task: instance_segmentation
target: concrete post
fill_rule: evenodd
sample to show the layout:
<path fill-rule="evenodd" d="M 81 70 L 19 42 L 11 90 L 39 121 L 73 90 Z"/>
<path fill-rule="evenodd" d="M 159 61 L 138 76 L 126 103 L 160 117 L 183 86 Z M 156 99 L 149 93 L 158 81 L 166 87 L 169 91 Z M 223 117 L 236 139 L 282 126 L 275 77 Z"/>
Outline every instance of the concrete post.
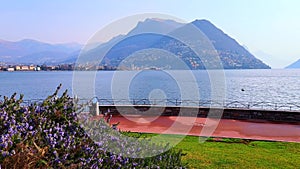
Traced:
<path fill-rule="evenodd" d="M 99 113 L 99 104 L 98 100 L 95 104 L 95 112 L 96 116 L 97 116 L 101 115 Z"/>

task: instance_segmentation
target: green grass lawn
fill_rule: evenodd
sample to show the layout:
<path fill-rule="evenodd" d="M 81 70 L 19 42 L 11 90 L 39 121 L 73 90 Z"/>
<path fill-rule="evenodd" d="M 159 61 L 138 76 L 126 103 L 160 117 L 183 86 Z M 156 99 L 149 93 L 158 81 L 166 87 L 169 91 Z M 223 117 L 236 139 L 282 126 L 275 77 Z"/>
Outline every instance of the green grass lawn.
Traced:
<path fill-rule="evenodd" d="M 300 143 L 277 142 L 259 141 L 250 141 L 238 139 L 223 139 L 219 142 L 210 139 L 207 141 L 202 143 L 199 141 L 199 137 L 191 136 L 187 136 L 175 146 L 175 149 L 181 149 L 185 155 L 183 158 L 183 162 L 186 163 L 189 168 L 255 168 L 300 168 Z M 163 139 L 157 139 L 160 143 L 165 142 L 171 142 L 180 140 L 182 136 L 178 135 L 163 135 Z M 155 134 L 141 134 L 142 137 L 151 137 L 156 136 Z"/>
<path fill-rule="evenodd" d="M 253 141 L 248 144 L 241 143 L 219 142 L 209 142 L 199 143 L 199 137 L 189 136 L 185 138 L 175 148 L 184 150 L 182 152 L 187 154 L 183 157 L 183 161 L 188 163 L 188 167 L 193 168 L 300 168 L 300 143 L 273 142 L 257 141 Z"/>

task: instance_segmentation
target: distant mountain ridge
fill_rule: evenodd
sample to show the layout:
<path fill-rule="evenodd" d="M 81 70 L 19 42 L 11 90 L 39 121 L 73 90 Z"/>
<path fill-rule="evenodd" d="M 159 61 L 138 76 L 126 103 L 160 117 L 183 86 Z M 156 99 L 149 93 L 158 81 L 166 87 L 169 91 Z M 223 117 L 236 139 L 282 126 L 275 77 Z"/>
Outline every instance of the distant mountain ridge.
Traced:
<path fill-rule="evenodd" d="M 299 69 L 300 67 L 300 59 L 295 62 L 284 68 L 291 69 Z"/>
<path fill-rule="evenodd" d="M 30 39 L 24 39 L 19 41 L 13 42 L 12 41 L 0 40 L 0 62 L 13 63 L 35 64 L 52 63 L 58 63 L 68 58 L 71 54 L 75 52 L 79 52 L 82 46 L 82 45 L 76 43 L 56 44 L 51 44 Z"/>

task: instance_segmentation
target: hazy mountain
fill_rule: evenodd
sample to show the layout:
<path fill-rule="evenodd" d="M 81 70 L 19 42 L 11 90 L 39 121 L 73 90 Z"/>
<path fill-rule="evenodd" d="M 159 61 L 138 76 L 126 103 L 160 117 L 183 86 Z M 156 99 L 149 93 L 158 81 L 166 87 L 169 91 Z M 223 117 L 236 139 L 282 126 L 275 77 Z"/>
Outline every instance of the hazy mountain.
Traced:
<path fill-rule="evenodd" d="M 209 50 L 203 50 L 200 59 L 188 45 L 168 35 L 183 34 L 185 39 L 193 44 L 197 43 L 201 43 L 203 39 L 196 39 L 194 34 L 186 34 L 190 27 L 192 25 L 202 31 L 210 41 L 219 55 L 224 68 L 227 69 L 260 69 L 271 68 L 253 56 L 249 51 L 239 44 L 232 38 L 207 20 L 196 20 L 187 24 L 179 23 L 171 20 L 153 19 L 147 19 L 139 23 L 126 35 L 119 35 L 107 42 L 102 44 L 90 45 L 88 50 L 83 51 L 83 55 L 77 60 L 82 46 L 76 43 L 62 44 L 50 44 L 33 40 L 27 39 L 15 42 L 0 40 L 0 62 L 19 63 L 32 63 L 36 64 L 51 63 L 73 63 L 77 61 L 81 63 L 93 63 L 102 60 L 101 65 L 115 66 L 119 66 L 123 64 L 128 64 L 124 66 L 135 66 L 144 68 L 155 67 L 166 69 L 175 69 L 179 67 L 174 66 L 175 60 L 168 56 L 170 53 L 174 55 L 186 64 L 191 69 L 204 69 L 207 64 L 213 65 L 215 61 L 212 56 L 216 53 Z M 100 55 L 105 53 L 103 60 Z M 133 55 L 136 57 L 127 58 Z M 154 49 L 152 51 L 148 49 Z M 165 53 L 161 51 L 166 51 Z"/>
<path fill-rule="evenodd" d="M 191 23 L 193 24 L 199 28 L 208 38 L 211 41 L 215 48 L 218 52 L 222 61 L 224 68 L 237 69 L 266 69 L 270 68 L 269 66 L 265 64 L 260 60 L 256 58 L 247 50 L 242 46 L 235 40 L 218 28 L 213 25 L 213 24 L 206 20 L 196 20 Z"/>
<path fill-rule="evenodd" d="M 68 55 L 70 54 L 62 52 L 46 51 L 42 51 L 44 52 L 40 52 L 27 55 L 19 58 L 18 60 L 19 63 L 30 64 L 55 64 L 63 61 L 70 56 Z"/>
<path fill-rule="evenodd" d="M 174 30 L 175 29 L 180 27 L 184 25 L 183 23 L 179 23 L 172 20 L 166 20 L 154 18 L 150 19 L 146 19 L 145 21 L 141 22 L 138 23 L 136 27 L 129 32 L 127 36 L 140 33 L 153 32 L 159 32 L 163 34 L 167 34 Z"/>
<path fill-rule="evenodd" d="M 81 45 L 76 43 L 56 44 L 51 44 L 38 41 L 30 39 L 26 39 L 15 42 L 2 40 L 0 40 L 0 62 L 17 63 L 31 63 L 35 64 L 50 63 L 56 63 L 64 60 L 69 57 L 69 55 L 78 50 L 83 46 Z"/>
<path fill-rule="evenodd" d="M 67 58 L 64 58 L 61 62 L 60 60 L 60 64 L 72 64 L 76 62 L 81 50 L 77 50 L 77 51 L 72 52 L 74 53 L 69 54 Z"/>
<path fill-rule="evenodd" d="M 298 68 L 296 69 L 300 68 L 300 59 L 295 62 L 286 67 L 287 69 L 294 68 Z"/>
<path fill-rule="evenodd" d="M 170 68 L 173 63 L 164 57 L 156 54 L 151 54 L 151 51 L 141 53 L 129 62 L 127 57 L 131 55 L 147 49 L 159 49 L 168 51 L 176 55 L 190 67 L 190 69 L 205 69 L 203 62 L 214 64 L 212 59 L 210 59 L 211 51 L 204 51 L 201 61 L 195 54 L 186 44 L 185 44 L 165 34 L 171 33 L 181 33 L 188 29 L 191 23 L 203 32 L 211 42 L 218 53 L 225 69 L 265 69 L 270 67 L 263 63 L 263 62 L 256 58 L 235 40 L 213 25 L 213 24 L 206 20 L 196 20 L 188 24 L 184 24 L 169 20 L 148 19 L 143 22 L 139 22 L 135 28 L 126 35 L 119 38 L 118 37 L 119 43 L 115 43 L 116 40 L 108 42 L 96 48 L 85 53 L 84 60 L 80 61 L 93 62 L 102 58 L 98 58 L 99 54 L 107 52 L 101 64 L 113 66 L 119 66 L 126 58 L 127 66 L 133 64 L 138 67 L 140 66 L 149 67 L 154 66 L 149 63 L 154 60 L 156 64 L 161 60 L 163 62 L 156 65 L 160 68 Z M 195 40 L 194 35 L 187 35 L 191 41 Z M 160 34 L 150 33 L 152 32 L 163 32 Z"/>
<path fill-rule="evenodd" d="M 271 64 L 273 67 L 274 65 L 274 59 L 276 62 L 276 58 L 270 54 L 267 53 L 261 50 L 256 50 L 258 51 L 253 51 L 253 54 L 262 60 L 263 62 Z"/>

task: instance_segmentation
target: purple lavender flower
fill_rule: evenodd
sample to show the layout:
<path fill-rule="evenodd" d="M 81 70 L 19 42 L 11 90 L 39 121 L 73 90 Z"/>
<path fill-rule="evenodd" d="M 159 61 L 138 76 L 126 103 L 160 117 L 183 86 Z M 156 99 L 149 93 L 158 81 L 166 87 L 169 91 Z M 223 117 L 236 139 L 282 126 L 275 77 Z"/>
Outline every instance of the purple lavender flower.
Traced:
<path fill-rule="evenodd" d="M 28 128 L 30 131 L 33 130 L 33 126 L 29 126 L 29 128 Z"/>

